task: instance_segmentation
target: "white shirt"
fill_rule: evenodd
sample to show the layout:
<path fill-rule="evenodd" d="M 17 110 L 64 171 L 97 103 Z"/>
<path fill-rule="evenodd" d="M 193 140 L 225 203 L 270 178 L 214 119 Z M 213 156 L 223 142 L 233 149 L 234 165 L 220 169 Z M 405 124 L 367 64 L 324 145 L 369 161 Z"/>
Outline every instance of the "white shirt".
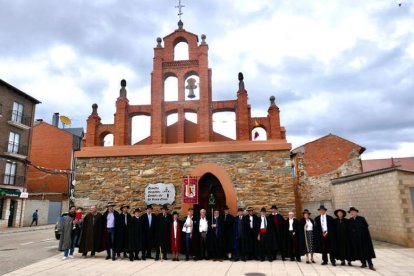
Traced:
<path fill-rule="evenodd" d="M 151 227 L 152 219 L 152 214 L 150 213 L 149 212 L 148 217 L 149 227 Z"/>
<path fill-rule="evenodd" d="M 199 232 L 207 232 L 208 228 L 208 223 L 206 218 L 200 218 L 199 228 Z"/>
<path fill-rule="evenodd" d="M 192 233 L 193 224 L 192 223 L 192 217 L 188 216 L 187 217 L 185 223 L 183 227 L 183 230 L 182 231 L 186 233 Z"/>
<path fill-rule="evenodd" d="M 108 212 L 107 217 L 107 228 L 114 228 L 114 213 L 112 212 Z"/>
<path fill-rule="evenodd" d="M 322 215 L 321 214 L 320 220 L 321 218 L 321 222 L 322 232 L 326 232 L 328 231 L 327 227 L 327 223 L 326 214 Z"/>
<path fill-rule="evenodd" d="M 174 233 L 174 238 L 177 238 L 177 222 L 175 219 L 173 223 Z"/>
<path fill-rule="evenodd" d="M 309 231 L 313 231 L 313 224 L 311 220 L 309 219 L 307 219 L 306 222 L 307 227 L 306 230 Z"/>
<path fill-rule="evenodd" d="M 261 218 L 261 222 L 260 229 L 266 229 L 267 228 L 267 224 L 266 217 L 262 216 Z"/>
<path fill-rule="evenodd" d="M 291 220 L 289 217 L 289 231 L 293 231 L 294 229 L 293 230 L 293 225 L 294 219 L 292 218 Z"/>
<path fill-rule="evenodd" d="M 250 227 L 252 230 L 253 226 L 253 216 L 249 216 L 250 223 Z"/>

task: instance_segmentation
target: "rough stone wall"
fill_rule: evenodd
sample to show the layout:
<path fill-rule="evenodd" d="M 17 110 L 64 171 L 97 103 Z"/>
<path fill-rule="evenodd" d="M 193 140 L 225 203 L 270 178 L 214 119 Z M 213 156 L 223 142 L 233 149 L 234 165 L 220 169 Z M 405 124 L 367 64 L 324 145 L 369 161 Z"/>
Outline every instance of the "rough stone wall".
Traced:
<path fill-rule="evenodd" d="M 390 172 L 331 185 L 334 199 L 334 204 L 336 208 L 348 209 L 351 205 L 360 210 L 360 215 L 366 218 L 370 227 L 370 231 L 373 238 L 406 246 L 414 247 L 413 237 L 414 221 L 413 207 L 410 198 L 410 187 L 414 187 L 414 174 L 404 176 L 401 172 L 395 171 Z"/>
<path fill-rule="evenodd" d="M 75 195 L 76 199 L 76 205 L 87 207 L 95 203 L 101 211 L 108 201 L 127 202 L 131 204 L 131 208 L 144 207 L 144 190 L 146 185 L 150 183 L 171 183 L 175 185 L 176 191 L 176 199 L 171 209 L 180 211 L 182 195 L 182 177 L 190 173 L 196 167 L 206 163 L 213 163 L 223 168 L 230 178 L 236 193 L 237 203 L 239 207 L 253 206 L 257 211 L 263 206 L 270 208 L 271 203 L 277 204 L 283 213 L 295 208 L 295 200 L 292 183 L 289 151 L 258 151 L 254 152 L 220 153 L 200 154 L 172 155 L 92 158 L 77 158 Z"/>

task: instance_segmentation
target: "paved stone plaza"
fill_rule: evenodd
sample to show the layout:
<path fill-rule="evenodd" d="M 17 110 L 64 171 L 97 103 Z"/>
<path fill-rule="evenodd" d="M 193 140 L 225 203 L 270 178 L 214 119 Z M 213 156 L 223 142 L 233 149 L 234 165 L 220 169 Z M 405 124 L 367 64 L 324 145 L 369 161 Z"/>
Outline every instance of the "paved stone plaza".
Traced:
<path fill-rule="evenodd" d="M 413 275 L 414 269 L 414 249 L 400 247 L 393 245 L 382 243 L 375 243 L 377 258 L 373 260 L 377 270 L 376 272 L 366 269 L 359 268 L 359 262 L 355 262 L 355 266 L 351 267 L 346 266 L 344 267 L 340 266 L 334 267 L 330 265 L 324 266 L 320 265 L 321 259 L 319 254 L 315 257 L 316 264 L 307 264 L 303 261 L 299 263 L 287 261 L 283 262 L 279 260 L 271 263 L 254 261 L 244 262 L 231 262 L 227 261 L 219 262 L 208 261 L 188 262 L 182 261 L 178 262 L 166 261 L 160 261 L 156 262 L 152 260 L 131 262 L 126 260 L 108 261 L 104 259 L 105 254 L 101 253 L 94 259 L 89 258 L 85 259 L 80 258 L 79 254 L 74 255 L 76 259 L 62 260 L 62 254 L 54 256 L 5 275 L 86 275 L 90 276 L 95 275 L 185 275 L 195 275 L 199 276 L 206 275 L 306 275 L 405 275 Z"/>

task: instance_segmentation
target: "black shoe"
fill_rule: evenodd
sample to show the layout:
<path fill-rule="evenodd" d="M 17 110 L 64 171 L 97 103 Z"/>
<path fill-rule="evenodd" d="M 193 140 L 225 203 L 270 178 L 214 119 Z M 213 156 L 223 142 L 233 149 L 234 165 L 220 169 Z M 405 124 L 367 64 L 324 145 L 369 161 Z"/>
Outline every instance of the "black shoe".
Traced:
<path fill-rule="evenodd" d="M 313 263 L 317 263 L 312 259 L 311 262 Z"/>
<path fill-rule="evenodd" d="M 369 266 L 370 271 L 371 270 L 375 271 L 377 270 L 373 267 L 375 266 Z"/>
<path fill-rule="evenodd" d="M 367 266 L 368 265 L 364 264 L 359 267 L 361 268 L 366 268 Z"/>
<path fill-rule="evenodd" d="M 129 258 L 129 259 L 132 263 L 134 260 L 134 258 L 130 257 Z"/>
<path fill-rule="evenodd" d="M 128 258 L 128 256 L 125 252 L 123 255 L 123 258 Z"/>
<path fill-rule="evenodd" d="M 230 259 L 234 262 L 237 262 L 241 259 L 237 258 Z"/>
<path fill-rule="evenodd" d="M 112 256 L 112 260 L 115 261 L 116 259 L 116 257 L 114 256 Z"/>
<path fill-rule="evenodd" d="M 140 258 L 144 261 L 146 260 L 146 257 L 144 257 Z"/>
<path fill-rule="evenodd" d="M 332 266 L 336 266 L 336 263 L 332 263 Z"/>
<path fill-rule="evenodd" d="M 301 258 L 296 258 L 297 263 L 298 262 L 301 262 Z"/>
<path fill-rule="evenodd" d="M 189 261 L 189 257 L 187 257 L 186 256 L 185 261 Z"/>
<path fill-rule="evenodd" d="M 295 261 L 295 259 L 294 258 L 290 258 L 290 261 Z"/>
<path fill-rule="evenodd" d="M 325 262 L 322 262 L 321 266 L 322 265 L 327 265 L 329 263 Z"/>
<path fill-rule="evenodd" d="M 259 260 L 262 262 L 266 261 L 265 260 L 264 258 Z"/>
<path fill-rule="evenodd" d="M 158 255 L 156 258 L 155 256 L 155 261 L 158 261 L 160 259 Z"/>
<path fill-rule="evenodd" d="M 283 261 L 287 260 L 283 257 L 282 260 Z M 276 260 L 276 259 L 275 258 L 275 260 Z"/>
<path fill-rule="evenodd" d="M 307 264 L 310 264 L 310 261 L 306 261 Z"/>
<path fill-rule="evenodd" d="M 342 261 L 340 265 L 343 266 L 347 265 L 346 264 L 345 261 Z"/>
<path fill-rule="evenodd" d="M 353 266 L 351 262 L 348 262 L 348 266 Z"/>
<path fill-rule="evenodd" d="M 111 257 L 110 256 L 106 256 L 105 260 L 109 260 Z"/>

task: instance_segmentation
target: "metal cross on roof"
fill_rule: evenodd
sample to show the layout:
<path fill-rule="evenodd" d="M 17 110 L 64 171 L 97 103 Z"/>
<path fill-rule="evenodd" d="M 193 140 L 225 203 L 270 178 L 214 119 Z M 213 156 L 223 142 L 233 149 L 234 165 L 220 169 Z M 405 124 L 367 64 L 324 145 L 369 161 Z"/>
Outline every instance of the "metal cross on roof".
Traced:
<path fill-rule="evenodd" d="M 178 8 L 178 13 L 179 19 L 181 22 L 181 17 L 183 13 L 182 10 L 183 6 L 184 8 L 185 6 L 181 4 L 181 0 L 177 1 L 179 2 L 177 6 L 174 7 L 177 8 Z"/>

